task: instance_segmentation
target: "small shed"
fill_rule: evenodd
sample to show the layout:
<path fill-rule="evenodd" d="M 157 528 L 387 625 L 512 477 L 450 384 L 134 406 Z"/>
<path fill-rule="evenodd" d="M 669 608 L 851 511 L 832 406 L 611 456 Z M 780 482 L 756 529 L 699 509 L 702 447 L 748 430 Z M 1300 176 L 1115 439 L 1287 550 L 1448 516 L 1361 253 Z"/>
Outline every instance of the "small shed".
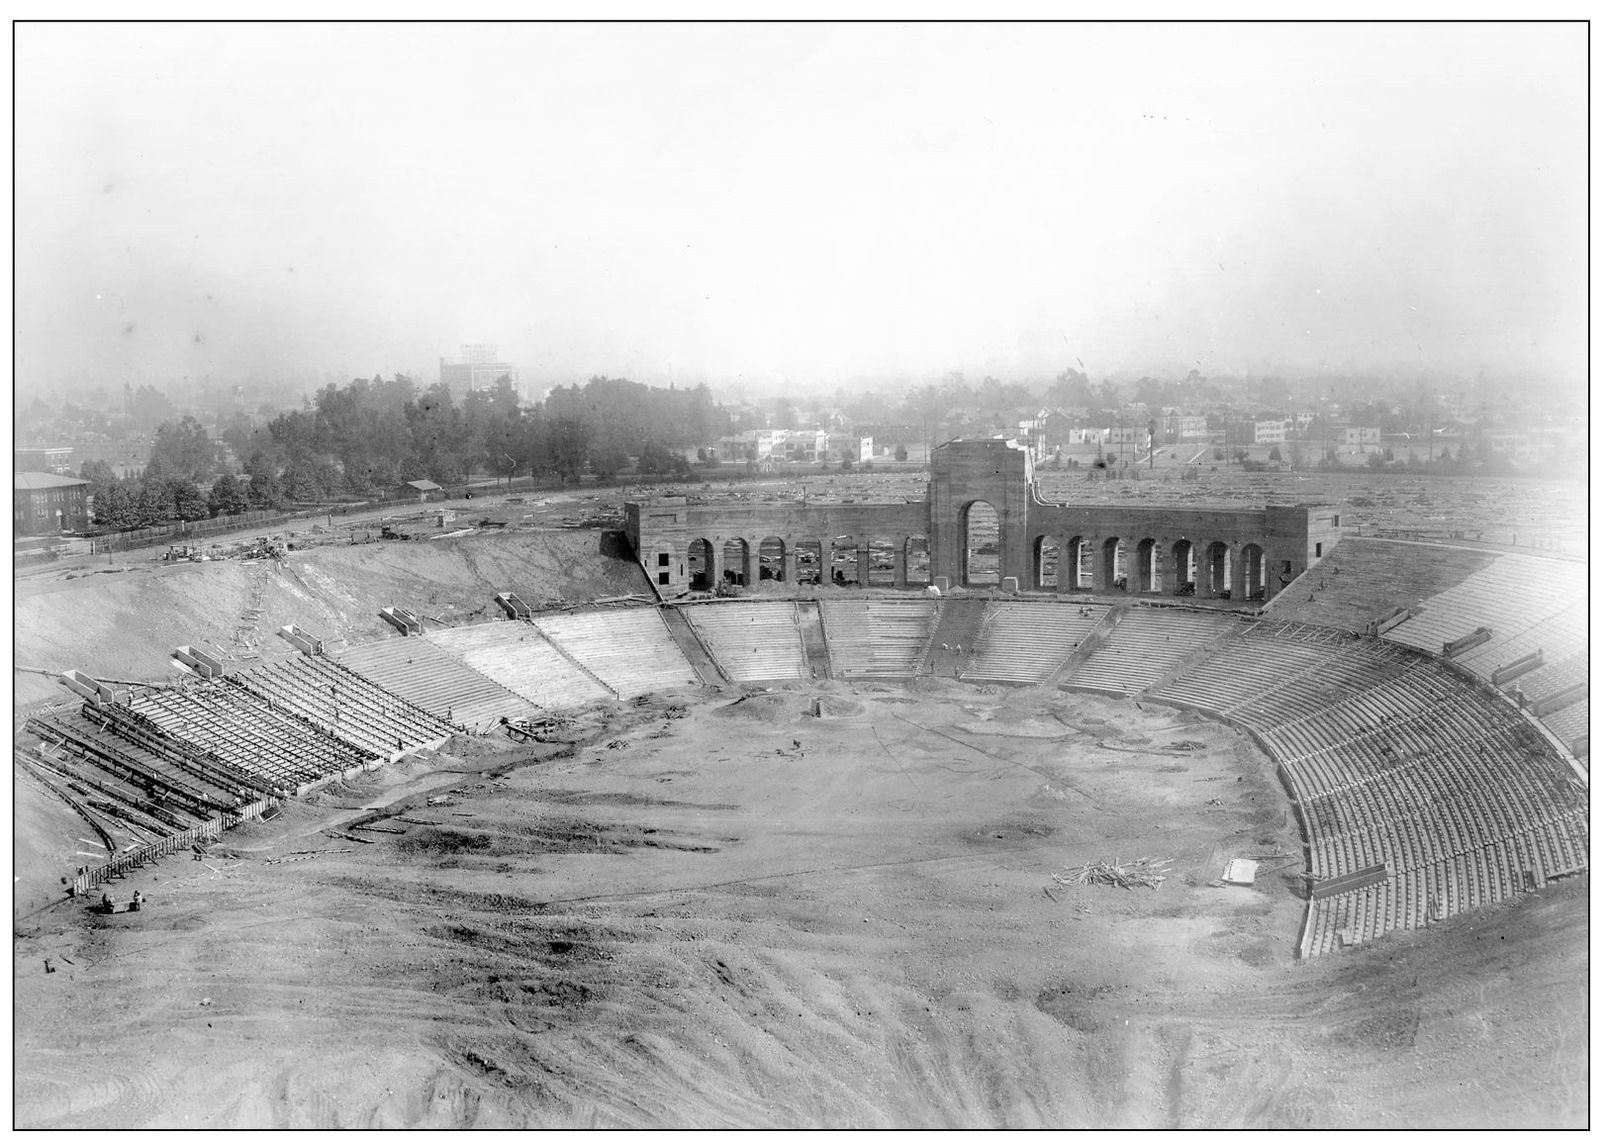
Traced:
<path fill-rule="evenodd" d="M 433 495 L 440 495 L 444 489 L 438 484 L 429 480 L 422 479 L 405 482 L 399 490 L 400 494 L 404 498 L 416 493 L 419 502 L 424 503 Z"/>

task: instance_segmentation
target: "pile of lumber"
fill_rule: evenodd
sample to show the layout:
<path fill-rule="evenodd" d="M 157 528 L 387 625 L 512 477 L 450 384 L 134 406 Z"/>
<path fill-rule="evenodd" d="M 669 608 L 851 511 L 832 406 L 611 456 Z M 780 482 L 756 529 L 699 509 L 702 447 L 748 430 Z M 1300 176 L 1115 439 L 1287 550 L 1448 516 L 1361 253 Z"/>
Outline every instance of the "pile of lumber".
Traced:
<path fill-rule="evenodd" d="M 1172 860 L 1143 857 L 1125 864 L 1118 860 L 1090 862 L 1078 867 L 1069 867 L 1051 875 L 1058 884 L 1066 886 L 1096 884 L 1115 886 L 1131 889 L 1136 886 L 1147 886 L 1157 890 L 1165 879 Z"/>

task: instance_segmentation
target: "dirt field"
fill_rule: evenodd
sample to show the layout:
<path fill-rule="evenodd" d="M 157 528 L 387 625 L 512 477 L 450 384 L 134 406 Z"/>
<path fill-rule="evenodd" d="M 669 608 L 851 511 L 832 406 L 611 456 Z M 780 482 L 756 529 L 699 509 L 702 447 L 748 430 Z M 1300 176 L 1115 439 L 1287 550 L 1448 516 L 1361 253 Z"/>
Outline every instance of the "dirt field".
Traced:
<path fill-rule="evenodd" d="M 254 583 L 261 585 L 262 609 L 252 622 L 262 660 L 273 660 L 296 652 L 273 631 L 295 622 L 333 646 L 343 641 L 366 641 L 388 634 L 377 610 L 392 603 L 448 624 L 489 617 L 495 609 L 494 593 L 513 589 L 533 605 L 555 605 L 650 589 L 638 567 L 627 559 L 600 556 L 601 533 L 593 530 L 557 530 L 482 534 L 436 540 L 347 545 L 344 540 L 290 552 L 284 560 L 155 561 L 151 552 L 16 582 L 14 664 L 55 673 L 75 667 L 107 679 L 171 680 L 166 658 L 176 645 L 211 643 L 227 654 L 241 649 L 234 636 L 250 606 Z M 16 706 L 64 697 L 65 691 L 52 676 L 14 671 Z"/>
<path fill-rule="evenodd" d="M 1231 855 L 1295 850 L 1298 840 L 1267 760 L 1231 729 L 1170 710 L 1045 690 L 990 690 L 935 681 L 907 687 L 832 683 L 749 696 L 602 707 L 571 727 L 572 746 L 497 747 L 473 741 L 293 803 L 272 820 L 235 829 L 205 862 L 170 859 L 116 885 L 151 897 L 144 912 L 102 917 L 73 901 L 20 920 L 15 939 L 15 1124 L 26 1127 L 529 1125 L 558 1126 L 1574 1126 L 1585 1123 L 1585 884 L 1579 881 L 1333 958 L 1296 962 L 1298 863 L 1264 871 L 1253 888 L 1208 886 Z M 1052 872 L 1097 858 L 1175 860 L 1159 890 L 1054 886 Z"/>

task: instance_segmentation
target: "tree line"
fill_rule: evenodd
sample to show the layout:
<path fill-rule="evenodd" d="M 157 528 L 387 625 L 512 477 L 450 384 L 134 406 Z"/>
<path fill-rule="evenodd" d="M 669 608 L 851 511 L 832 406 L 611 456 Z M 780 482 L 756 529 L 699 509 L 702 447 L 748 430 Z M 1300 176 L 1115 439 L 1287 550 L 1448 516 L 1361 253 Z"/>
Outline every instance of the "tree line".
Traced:
<path fill-rule="evenodd" d="M 378 376 L 325 387 L 298 409 L 254 428 L 240 420 L 213 438 L 192 416 L 163 423 L 157 429 L 146 468 L 139 477 L 119 479 L 105 462 L 85 462 L 80 475 L 93 485 L 96 524 L 120 528 L 153 525 L 173 519 L 193 520 L 302 503 L 383 497 L 410 481 L 426 479 L 444 485 L 459 484 L 474 476 L 574 480 L 586 472 L 608 479 L 635 460 L 642 474 L 688 474 L 685 452 L 725 432 L 730 418 L 716 406 L 707 387 L 661 388 L 600 376 L 549 392 L 542 403 L 522 406 L 509 378 L 458 399 L 444 383 L 422 387 L 400 374 L 387 381 Z M 241 471 L 229 470 L 222 444 L 232 451 Z"/>

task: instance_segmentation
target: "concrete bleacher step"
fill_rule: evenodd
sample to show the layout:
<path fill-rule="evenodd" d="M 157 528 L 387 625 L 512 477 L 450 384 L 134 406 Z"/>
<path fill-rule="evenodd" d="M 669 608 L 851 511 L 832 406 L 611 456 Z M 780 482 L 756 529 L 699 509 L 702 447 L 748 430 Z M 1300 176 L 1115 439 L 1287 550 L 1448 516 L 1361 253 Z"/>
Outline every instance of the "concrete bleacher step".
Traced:
<path fill-rule="evenodd" d="M 942 601 L 940 615 L 922 660 L 916 664 L 917 675 L 960 676 L 965 666 L 967 655 L 975 643 L 989 604 L 988 599 L 947 597 Z"/>
<path fill-rule="evenodd" d="M 566 656 L 626 700 L 649 693 L 698 685 L 699 680 L 655 607 L 608 610 L 542 616 L 533 623 Z"/>
<path fill-rule="evenodd" d="M 471 668 L 427 637 L 406 637 L 386 640 L 350 647 L 337 658 L 338 662 L 438 717 L 476 732 L 490 731 L 498 726 L 502 717 L 525 721 L 537 712 L 535 705 Z"/>
<path fill-rule="evenodd" d="M 722 671 L 711 650 L 688 619 L 685 607 L 671 606 L 662 610 L 666 628 L 699 679 L 706 686 L 716 687 L 731 679 Z"/>
<path fill-rule="evenodd" d="M 961 676 L 965 680 L 1002 681 L 1041 685 L 1051 681 L 1105 617 L 1105 610 L 1071 603 L 1023 602 L 991 602 L 986 619 L 974 633 L 972 648 Z"/>
<path fill-rule="evenodd" d="M 799 628 L 799 612 L 790 602 L 752 602 L 691 606 L 678 611 L 685 618 L 729 679 L 736 682 L 806 679 L 809 675 L 809 666 Z"/>
<path fill-rule="evenodd" d="M 821 600 L 822 625 L 828 642 L 835 677 L 891 678 L 912 677 L 925 654 L 937 622 L 937 607 L 935 599 L 902 600 L 869 598 L 862 600 Z"/>

